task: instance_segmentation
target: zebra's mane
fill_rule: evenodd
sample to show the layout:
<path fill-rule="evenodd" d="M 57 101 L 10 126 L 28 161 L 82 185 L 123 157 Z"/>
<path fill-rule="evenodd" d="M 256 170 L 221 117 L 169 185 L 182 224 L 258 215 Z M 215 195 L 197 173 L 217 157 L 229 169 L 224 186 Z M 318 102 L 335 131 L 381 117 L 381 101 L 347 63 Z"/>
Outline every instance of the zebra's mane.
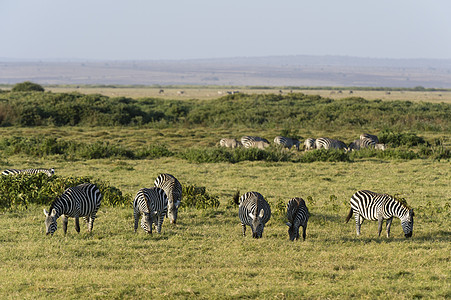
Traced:
<path fill-rule="evenodd" d="M 60 200 L 60 197 L 56 197 L 55 199 L 51 204 L 49 210 L 50 215 L 52 211 L 52 209 L 56 208 L 55 207 L 55 203 L 59 201 L 57 200 Z"/>
<path fill-rule="evenodd" d="M 400 204 L 401 204 L 401 206 L 408 210 L 412 209 L 411 208 L 408 204 L 406 199 L 404 197 L 400 197 L 400 194 L 391 195 L 387 194 L 383 194 L 389 197 Z"/>

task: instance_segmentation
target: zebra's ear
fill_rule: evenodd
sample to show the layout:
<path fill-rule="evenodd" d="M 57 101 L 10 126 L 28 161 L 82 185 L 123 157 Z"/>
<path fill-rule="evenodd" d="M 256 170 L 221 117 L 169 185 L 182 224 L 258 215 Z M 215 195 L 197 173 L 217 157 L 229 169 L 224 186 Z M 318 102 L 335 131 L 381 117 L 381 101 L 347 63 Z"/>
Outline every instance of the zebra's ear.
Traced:
<path fill-rule="evenodd" d="M 54 217 L 56 214 L 56 210 L 54 209 L 52 209 L 51 213 L 51 217 Z"/>
<path fill-rule="evenodd" d="M 46 217 L 48 216 L 48 213 L 46 209 L 43 209 L 43 212 Z"/>
<path fill-rule="evenodd" d="M 254 220 L 255 219 L 255 215 L 251 213 L 248 214 L 250 218 Z"/>
<path fill-rule="evenodd" d="M 290 227 L 293 225 L 289 222 L 286 222 L 286 224 L 289 228 Z"/>

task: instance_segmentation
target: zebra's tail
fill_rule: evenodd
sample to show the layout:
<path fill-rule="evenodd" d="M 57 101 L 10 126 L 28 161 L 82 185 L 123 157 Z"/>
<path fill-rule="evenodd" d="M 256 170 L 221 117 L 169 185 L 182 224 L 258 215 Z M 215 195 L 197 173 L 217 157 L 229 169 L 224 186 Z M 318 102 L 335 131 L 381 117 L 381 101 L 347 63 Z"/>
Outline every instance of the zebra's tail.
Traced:
<path fill-rule="evenodd" d="M 348 214 L 346 219 L 346 223 L 348 223 L 348 222 L 352 216 L 353 214 L 353 209 L 351 208 Z"/>

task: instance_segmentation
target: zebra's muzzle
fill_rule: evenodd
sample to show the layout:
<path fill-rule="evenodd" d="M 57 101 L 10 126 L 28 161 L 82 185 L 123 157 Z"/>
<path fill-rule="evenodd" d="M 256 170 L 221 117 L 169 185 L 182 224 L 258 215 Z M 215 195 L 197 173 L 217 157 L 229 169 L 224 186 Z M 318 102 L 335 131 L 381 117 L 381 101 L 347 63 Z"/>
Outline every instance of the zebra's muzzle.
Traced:
<path fill-rule="evenodd" d="M 407 234 L 405 234 L 405 237 L 408 238 L 412 237 L 412 232 L 411 232 Z"/>

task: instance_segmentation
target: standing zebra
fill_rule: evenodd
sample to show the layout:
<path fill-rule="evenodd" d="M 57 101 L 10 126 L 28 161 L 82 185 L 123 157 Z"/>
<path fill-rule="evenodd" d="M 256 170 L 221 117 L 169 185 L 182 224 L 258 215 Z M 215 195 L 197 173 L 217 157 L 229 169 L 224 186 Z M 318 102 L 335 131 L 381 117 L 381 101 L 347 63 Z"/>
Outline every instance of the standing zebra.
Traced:
<path fill-rule="evenodd" d="M 400 202 L 394 199 L 392 196 L 384 194 L 380 194 L 366 190 L 362 190 L 355 193 L 350 200 L 351 207 L 348 215 L 346 219 L 346 224 L 354 212 L 356 223 L 356 229 L 357 235 L 360 235 L 360 229 L 361 225 L 365 219 L 370 220 L 378 220 L 378 233 L 380 237 L 382 229 L 382 224 L 383 220 L 387 220 L 386 225 L 387 238 L 389 237 L 391 224 L 394 216 L 400 218 L 402 227 L 406 238 L 412 237 L 413 225 L 413 218 L 414 214 L 413 209 L 409 209 Z"/>
<path fill-rule="evenodd" d="M 168 216 L 171 224 L 176 224 L 177 217 L 178 213 L 178 209 L 181 203 L 182 197 L 182 187 L 180 183 L 173 175 L 167 174 L 160 174 L 157 178 L 154 183 L 155 186 L 160 188 L 164 190 L 167 196 L 168 200 Z"/>
<path fill-rule="evenodd" d="M 158 233 L 161 233 L 161 227 L 165 216 L 167 212 L 168 199 L 163 189 L 156 187 L 149 188 L 143 188 L 138 191 L 135 197 L 133 202 L 134 216 L 134 230 L 136 233 L 138 226 L 139 218 L 142 214 L 141 226 L 147 233 L 152 234 L 152 224 L 155 224 Z"/>
<path fill-rule="evenodd" d="M 304 142 L 305 150 L 308 151 L 306 150 L 311 150 L 316 148 L 316 140 L 312 138 L 307 138 Z"/>
<path fill-rule="evenodd" d="M 27 174 L 33 174 L 44 173 L 51 177 L 55 172 L 53 168 L 49 169 L 45 169 L 40 168 L 36 169 L 20 169 L 22 170 L 16 169 L 8 169 L 3 171 L 2 174 L 3 175 L 14 175 L 26 173 Z"/>
<path fill-rule="evenodd" d="M 300 142 L 296 139 L 280 136 L 276 136 L 274 139 L 274 143 L 277 145 L 281 145 L 281 146 L 286 148 L 291 149 L 291 147 L 295 146 L 298 151 Z"/>
<path fill-rule="evenodd" d="M 348 149 L 346 144 L 343 142 L 338 140 L 327 138 L 317 138 L 315 142 L 316 148 L 319 149 L 323 148 L 326 149 L 333 149 L 331 148 L 338 149 L 344 149 L 345 151 Z"/>
<path fill-rule="evenodd" d="M 63 230 L 65 235 L 67 231 L 68 217 L 72 217 L 75 218 L 75 228 L 78 233 L 80 232 L 79 217 L 83 217 L 88 227 L 88 231 L 92 232 L 93 225 L 96 215 L 101 203 L 102 195 L 99 189 L 93 184 L 89 183 L 85 183 L 66 189 L 63 194 L 52 203 L 50 207 L 50 213 L 44 209 L 46 232 L 46 234 L 53 234 L 57 229 L 57 220 L 62 214 Z"/>
<path fill-rule="evenodd" d="M 268 222 L 271 216 L 271 210 L 269 205 L 260 193 L 256 192 L 247 192 L 240 197 L 239 212 L 239 216 L 241 223 L 243 231 L 243 236 L 245 236 L 246 226 L 247 225 L 251 227 L 253 235 L 253 238 L 261 238 L 262 236 L 265 224 Z"/>
<path fill-rule="evenodd" d="M 254 148 L 263 149 L 269 146 L 270 145 L 269 141 L 263 138 L 256 136 L 243 136 L 241 139 L 241 144 L 246 148 Z"/>
<path fill-rule="evenodd" d="M 376 145 L 378 142 L 379 144 L 379 140 L 377 136 L 376 135 L 372 135 L 367 133 L 364 133 L 360 135 L 360 139 L 369 139 L 374 141 Z"/>
<path fill-rule="evenodd" d="M 290 228 L 288 229 L 289 237 L 291 241 L 299 239 L 299 227 L 302 226 L 303 228 L 303 232 L 302 237 L 305 242 L 307 224 L 309 217 L 309 212 L 304 200 L 298 197 L 295 197 L 288 202 L 287 207 L 287 214 L 288 222 L 285 224 Z"/>
<path fill-rule="evenodd" d="M 222 138 L 220 141 L 220 146 L 223 147 L 231 148 L 233 149 L 241 146 L 241 142 L 235 139 L 226 138 Z"/>

